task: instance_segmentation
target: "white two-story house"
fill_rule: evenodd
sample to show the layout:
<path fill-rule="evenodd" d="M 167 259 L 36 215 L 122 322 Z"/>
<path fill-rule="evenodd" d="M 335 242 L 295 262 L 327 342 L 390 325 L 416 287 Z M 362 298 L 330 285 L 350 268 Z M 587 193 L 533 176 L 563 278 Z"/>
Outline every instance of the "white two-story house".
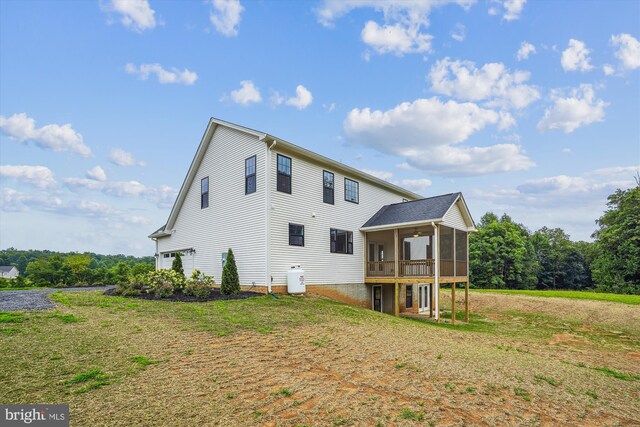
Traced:
<path fill-rule="evenodd" d="M 149 236 L 156 242 L 156 268 L 170 268 L 175 254 L 181 253 L 186 276 L 195 268 L 220 280 L 227 249 L 233 249 L 242 286 L 261 291 L 283 293 L 287 290 L 287 271 L 295 264 L 305 270 L 306 291 L 389 313 L 402 311 L 438 313 L 437 288 L 443 282 L 468 282 L 468 233 L 476 229 L 461 192 L 423 199 L 417 194 L 263 132 L 211 118 L 165 225 Z"/>

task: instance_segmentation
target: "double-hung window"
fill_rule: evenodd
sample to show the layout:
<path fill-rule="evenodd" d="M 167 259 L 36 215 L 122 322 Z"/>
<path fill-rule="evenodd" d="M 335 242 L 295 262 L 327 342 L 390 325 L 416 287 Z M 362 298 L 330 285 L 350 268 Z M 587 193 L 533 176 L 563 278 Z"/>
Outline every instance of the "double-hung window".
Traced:
<path fill-rule="evenodd" d="M 201 179 L 201 209 L 207 208 L 209 205 L 209 178 L 208 176 L 206 177 Z"/>
<path fill-rule="evenodd" d="M 289 245 L 296 246 L 304 246 L 304 225 L 289 223 Z"/>
<path fill-rule="evenodd" d="M 330 253 L 336 253 L 353 254 L 353 233 L 349 231 L 335 229 L 331 228 L 330 231 Z"/>
<path fill-rule="evenodd" d="M 334 204 L 334 174 L 327 171 L 323 171 L 323 203 Z"/>
<path fill-rule="evenodd" d="M 286 193 L 291 194 L 291 177 L 292 171 L 291 158 L 278 154 L 277 157 L 277 191 Z"/>
<path fill-rule="evenodd" d="M 350 179 L 345 178 L 344 183 L 344 200 L 354 203 L 359 203 L 359 183 Z"/>
<path fill-rule="evenodd" d="M 245 194 L 250 194 L 256 192 L 256 155 L 250 157 L 245 160 Z"/>

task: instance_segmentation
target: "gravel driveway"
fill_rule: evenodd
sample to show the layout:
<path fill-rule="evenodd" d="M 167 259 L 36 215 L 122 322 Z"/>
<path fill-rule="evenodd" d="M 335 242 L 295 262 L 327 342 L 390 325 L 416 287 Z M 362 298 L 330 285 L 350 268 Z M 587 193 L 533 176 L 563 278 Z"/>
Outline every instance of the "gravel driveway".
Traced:
<path fill-rule="evenodd" d="M 102 287 L 90 287 L 68 288 L 56 288 L 29 290 L 0 291 L 0 311 L 42 310 L 54 308 L 55 304 L 49 299 L 48 294 L 58 290 L 63 291 L 85 291 L 106 290 L 113 286 L 104 286 Z"/>

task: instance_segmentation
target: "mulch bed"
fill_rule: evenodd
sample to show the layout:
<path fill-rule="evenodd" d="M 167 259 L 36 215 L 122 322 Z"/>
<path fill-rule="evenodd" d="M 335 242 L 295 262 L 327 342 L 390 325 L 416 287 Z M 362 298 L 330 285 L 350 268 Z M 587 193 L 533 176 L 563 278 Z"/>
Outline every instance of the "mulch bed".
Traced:
<path fill-rule="evenodd" d="M 213 289 L 206 299 L 198 299 L 190 295 L 186 295 L 181 292 L 174 293 L 171 297 L 165 298 L 158 298 L 152 293 L 150 294 L 143 291 L 141 295 L 128 295 L 124 297 L 148 300 L 172 301 L 187 302 L 199 302 L 223 300 L 232 300 L 243 299 L 266 295 L 262 293 L 246 291 L 231 295 L 225 295 L 221 294 L 219 289 Z M 114 289 L 109 289 L 104 292 L 105 295 L 117 296 Z"/>

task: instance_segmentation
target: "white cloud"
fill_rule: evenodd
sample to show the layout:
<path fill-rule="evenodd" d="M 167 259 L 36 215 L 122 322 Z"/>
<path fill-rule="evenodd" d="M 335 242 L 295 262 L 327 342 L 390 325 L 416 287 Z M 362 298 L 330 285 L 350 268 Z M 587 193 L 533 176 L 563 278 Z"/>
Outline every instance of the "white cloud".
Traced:
<path fill-rule="evenodd" d="M 568 48 L 563 51 L 561 57 L 561 62 L 562 68 L 566 71 L 589 71 L 594 68 L 590 63 L 590 59 L 589 55 L 590 51 L 582 41 L 574 39 L 570 39 Z"/>
<path fill-rule="evenodd" d="M 239 0 L 210 0 L 213 7 L 209 17 L 211 22 L 219 33 L 229 37 L 238 35 L 238 30 L 237 28 L 241 20 L 241 15 L 244 9 Z"/>
<path fill-rule="evenodd" d="M 62 125 L 52 124 L 46 125 L 40 128 L 36 128 L 34 119 L 28 117 L 26 113 L 19 113 L 7 118 L 0 116 L 0 129 L 11 138 L 20 142 L 31 141 L 41 148 L 49 149 L 55 152 L 69 151 L 88 158 L 91 154 L 90 148 L 84 144 L 82 135 L 73 129 L 70 123 Z"/>
<path fill-rule="evenodd" d="M 603 168 L 597 169 L 591 172 L 591 174 L 603 176 L 616 176 L 625 175 L 632 176 L 637 174 L 640 170 L 640 164 L 635 166 L 622 166 Z"/>
<path fill-rule="evenodd" d="M 584 192 L 589 191 L 591 185 L 586 179 L 579 177 L 571 177 L 564 175 L 558 175 L 560 176 L 547 177 L 539 179 L 529 180 L 517 187 L 518 191 L 526 194 L 530 193 L 571 192 Z"/>
<path fill-rule="evenodd" d="M 158 63 L 136 65 L 128 62 L 125 67 L 125 71 L 129 74 L 137 74 L 141 80 L 147 80 L 151 74 L 155 74 L 159 83 L 164 84 L 178 84 L 193 85 L 198 78 L 197 73 L 189 71 L 188 69 L 180 70 L 174 67 L 172 67 L 170 71 L 166 70 Z"/>
<path fill-rule="evenodd" d="M 147 200 L 157 205 L 162 208 L 171 207 L 177 196 L 177 190 L 171 187 L 164 185 L 153 187 L 147 186 L 137 181 L 99 181 L 94 179 L 78 178 L 66 178 L 64 181 L 66 186 L 72 191 L 83 190 L 99 191 L 107 195 L 118 198 L 135 198 Z"/>
<path fill-rule="evenodd" d="M 464 25 L 460 23 L 457 23 L 454 28 L 451 32 L 450 34 L 453 39 L 459 42 L 461 42 L 465 40 L 466 36 L 466 29 Z"/>
<path fill-rule="evenodd" d="M 334 111 L 336 107 L 336 103 L 334 102 L 333 102 L 329 104 L 322 104 L 322 107 L 329 113 L 333 112 Z"/>
<path fill-rule="evenodd" d="M 486 187 L 474 189 L 466 193 L 468 203 L 478 212 L 492 211 L 509 213 L 516 221 L 523 222 L 533 230 L 543 226 L 554 227 L 561 227 L 575 239 L 583 239 L 587 240 L 596 227 L 594 222 L 606 208 L 607 196 L 618 188 L 625 189 L 636 185 L 630 176 L 624 177 L 603 178 L 602 176 L 593 177 L 594 171 L 578 176 L 559 175 L 529 180 L 519 185 Z"/>
<path fill-rule="evenodd" d="M 105 11 L 111 13 L 115 12 L 121 15 L 120 22 L 126 27 L 138 32 L 141 32 L 145 30 L 152 29 L 156 26 L 155 11 L 150 6 L 147 0 L 112 0 L 106 4 L 101 4 L 101 8 Z"/>
<path fill-rule="evenodd" d="M 301 110 L 306 108 L 312 103 L 313 99 L 312 93 L 302 85 L 298 85 L 296 88 L 296 96 L 290 98 L 286 100 L 286 104 L 293 106 L 298 109 Z"/>
<path fill-rule="evenodd" d="M 364 169 L 359 169 L 363 172 L 383 180 L 388 181 L 393 177 L 393 173 L 392 173 L 388 171 L 367 169 L 363 168 Z"/>
<path fill-rule="evenodd" d="M 86 171 L 86 174 L 87 178 L 99 181 L 106 181 L 107 179 L 106 173 L 102 167 L 98 165 L 93 168 L 89 170 Z"/>
<path fill-rule="evenodd" d="M 10 188 L 3 188 L 0 192 L 0 210 L 11 212 L 24 212 L 35 210 L 59 214 L 74 217 L 84 217 L 115 222 L 113 225 L 117 226 L 118 222 L 137 225 L 146 225 L 150 222 L 149 218 L 138 215 L 130 215 L 123 211 L 115 208 L 107 204 L 88 200 L 76 200 L 64 201 L 58 197 L 46 195 L 31 194 L 20 192 Z"/>
<path fill-rule="evenodd" d="M 612 75 L 616 72 L 615 71 L 614 67 L 609 64 L 604 64 L 602 68 L 605 75 L 608 76 Z"/>
<path fill-rule="evenodd" d="M 416 192 L 424 191 L 433 184 L 432 183 L 431 180 L 424 178 L 418 179 L 402 179 L 396 182 L 396 184 L 404 188 L 406 188 Z"/>
<path fill-rule="evenodd" d="M 403 163 L 395 164 L 396 168 L 403 170 L 409 170 L 413 169 L 411 165 L 408 164 L 410 163 L 405 162 L 401 162 Z"/>
<path fill-rule="evenodd" d="M 564 148 L 561 150 L 562 152 L 563 153 L 569 154 L 572 153 L 572 150 L 569 148 Z"/>
<path fill-rule="evenodd" d="M 524 108 L 541 97 L 538 90 L 533 86 L 524 83 L 530 79 L 530 73 L 516 70 L 512 73 L 501 63 L 488 63 L 478 69 L 472 61 L 452 61 L 448 57 L 436 62 L 432 67 L 428 76 L 431 83 L 431 91 L 464 100 L 477 101 L 486 101 L 488 106 L 499 106 L 503 108 Z"/>
<path fill-rule="evenodd" d="M 53 173 L 49 168 L 42 166 L 14 165 L 0 165 L 0 176 L 14 179 L 18 181 L 22 181 L 41 189 L 49 189 L 58 186 Z"/>
<path fill-rule="evenodd" d="M 617 48 L 615 55 L 621 62 L 622 67 L 628 69 L 633 69 L 640 68 L 640 42 L 635 38 L 629 34 L 622 33 L 618 35 L 612 35 L 610 41 L 611 45 Z"/>
<path fill-rule="evenodd" d="M 0 209 L 4 211 L 13 212 L 20 212 L 27 211 L 32 207 L 46 211 L 52 211 L 57 209 L 63 204 L 60 198 L 43 194 L 33 194 L 23 193 L 10 188 L 2 188 L 0 191 Z"/>
<path fill-rule="evenodd" d="M 258 103 L 262 101 L 262 97 L 259 90 L 252 81 L 248 80 L 244 80 L 240 82 L 240 89 L 234 90 L 231 93 L 230 97 L 233 102 L 246 106 L 253 103 Z M 228 97 L 223 96 L 222 101 Z"/>
<path fill-rule="evenodd" d="M 381 54 L 393 53 L 399 56 L 410 53 L 428 52 L 431 48 L 432 35 L 420 33 L 416 27 L 408 28 L 399 23 L 391 25 L 379 25 L 373 21 L 368 21 L 362 31 L 361 36 L 363 41 L 377 52 Z"/>
<path fill-rule="evenodd" d="M 500 4 L 504 10 L 503 19 L 507 21 L 515 20 L 520 18 L 520 15 L 524 7 L 526 0 L 492 0 L 493 5 L 488 10 L 489 15 L 499 15 L 501 12 L 500 8 L 494 4 Z"/>
<path fill-rule="evenodd" d="M 121 166 L 146 166 L 146 162 L 136 160 L 132 153 L 131 153 L 119 148 L 115 148 L 111 150 L 109 157 L 110 162 L 116 165 Z"/>
<path fill-rule="evenodd" d="M 367 21 L 361 33 L 363 42 L 380 54 L 392 53 L 399 56 L 409 53 L 421 53 L 430 51 L 432 36 L 421 31 L 429 26 L 429 15 L 432 9 L 450 4 L 458 4 L 467 10 L 476 0 L 447 0 L 429 1 L 381 0 L 325 0 L 319 8 L 315 11 L 319 22 L 326 27 L 332 27 L 337 19 L 356 9 L 363 8 L 370 8 L 383 13 L 384 19 L 383 25 L 371 20 Z M 368 60 L 369 52 L 365 56 L 365 60 Z"/>
<path fill-rule="evenodd" d="M 554 102 L 553 106 L 547 108 L 542 118 L 537 125 L 538 131 L 560 130 L 566 133 L 570 133 L 582 126 L 588 125 L 595 122 L 603 121 L 605 116 L 605 108 L 608 104 L 601 100 L 595 98 L 595 93 L 591 85 L 587 84 L 583 84 L 578 88 L 574 88 L 569 95 L 565 97 L 561 91 L 557 90 L 552 91 L 551 97 Z"/>
<path fill-rule="evenodd" d="M 530 54 L 534 54 L 536 53 L 536 49 L 534 45 L 525 41 L 523 41 L 520 46 L 516 54 L 517 60 L 520 61 L 525 60 L 529 58 Z"/>
<path fill-rule="evenodd" d="M 526 157 L 520 146 L 512 144 L 501 144 L 488 147 L 455 147 L 451 145 L 463 142 L 473 134 L 490 125 L 498 126 L 504 121 L 500 114 L 492 110 L 484 109 L 473 103 L 442 102 L 436 97 L 428 99 L 419 99 L 411 103 L 405 102 L 387 111 L 372 111 L 368 108 L 351 110 L 344 123 L 344 132 L 352 142 L 370 147 L 387 154 L 404 157 L 409 166 L 444 175 L 473 175 L 530 168 L 534 163 Z"/>

